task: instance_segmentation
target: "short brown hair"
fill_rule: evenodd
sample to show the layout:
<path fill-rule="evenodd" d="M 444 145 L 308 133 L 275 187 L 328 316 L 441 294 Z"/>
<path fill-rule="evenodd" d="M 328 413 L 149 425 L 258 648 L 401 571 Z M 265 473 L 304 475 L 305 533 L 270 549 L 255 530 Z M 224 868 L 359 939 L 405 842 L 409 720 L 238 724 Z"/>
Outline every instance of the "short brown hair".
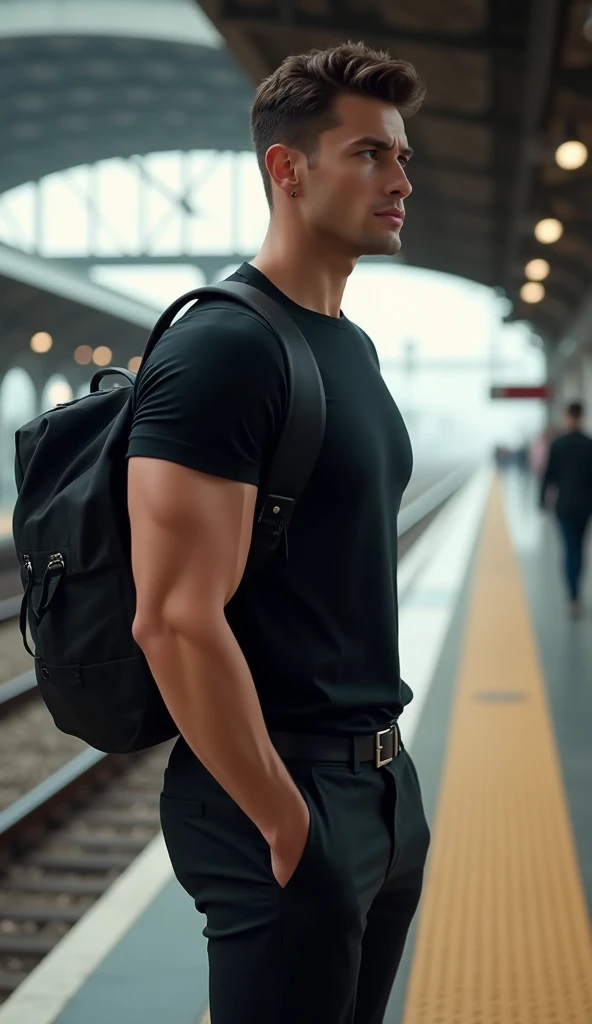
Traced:
<path fill-rule="evenodd" d="M 575 419 L 582 419 L 584 415 L 584 407 L 582 402 L 578 401 L 573 401 L 567 405 L 566 410 L 566 414 L 571 417 Z"/>
<path fill-rule="evenodd" d="M 274 73 L 262 82 L 257 91 L 251 114 L 252 139 L 268 200 L 271 206 L 271 182 L 265 166 L 265 155 L 270 146 L 279 143 L 299 149 L 310 158 L 314 153 L 319 134 L 338 125 L 333 109 L 335 100 L 339 94 L 350 93 L 391 102 L 404 117 L 416 113 L 425 97 L 425 88 L 412 65 L 405 61 L 393 59 L 387 51 L 377 51 L 360 42 L 345 44 L 325 50 L 315 49 L 303 54 L 287 57 Z"/>

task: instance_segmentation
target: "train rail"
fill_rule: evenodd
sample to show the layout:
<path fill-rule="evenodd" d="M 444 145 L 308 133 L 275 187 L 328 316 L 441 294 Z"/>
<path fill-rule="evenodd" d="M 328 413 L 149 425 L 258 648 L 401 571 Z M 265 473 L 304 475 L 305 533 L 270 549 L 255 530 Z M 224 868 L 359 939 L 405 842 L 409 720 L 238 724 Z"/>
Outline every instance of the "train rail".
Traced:
<path fill-rule="evenodd" d="M 34 671 L 28 671 L 4 683 L 0 684 L 0 717 L 4 717 L 7 714 L 12 713 L 17 707 L 26 702 L 32 697 L 36 695 L 36 680 Z"/>
<path fill-rule="evenodd" d="M 152 839 L 159 829 L 158 798 L 170 744 L 139 755 L 107 755 L 88 748 L 0 814 L 0 969 L 0 1002 L 7 998 L 41 960 Z"/>
<path fill-rule="evenodd" d="M 18 617 L 20 611 L 22 596 L 20 597 L 14 597 L 0 600 L 0 623 L 5 622 Z"/>
<path fill-rule="evenodd" d="M 12 541 L 4 537 L 0 542 L 0 623 L 4 622 L 19 615 L 22 593 L 22 589 L 20 581 L 20 571 Z"/>

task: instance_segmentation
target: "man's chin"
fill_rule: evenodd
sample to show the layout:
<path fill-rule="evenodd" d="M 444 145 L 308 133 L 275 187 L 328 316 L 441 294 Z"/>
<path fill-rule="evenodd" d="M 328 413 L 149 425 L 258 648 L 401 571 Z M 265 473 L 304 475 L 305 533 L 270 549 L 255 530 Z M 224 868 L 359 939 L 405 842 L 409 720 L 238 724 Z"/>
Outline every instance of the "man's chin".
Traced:
<path fill-rule="evenodd" d="M 382 238 L 372 237 L 367 237 L 364 242 L 360 255 L 373 255 L 394 256 L 401 250 L 402 244 L 399 234 L 394 232 Z"/>

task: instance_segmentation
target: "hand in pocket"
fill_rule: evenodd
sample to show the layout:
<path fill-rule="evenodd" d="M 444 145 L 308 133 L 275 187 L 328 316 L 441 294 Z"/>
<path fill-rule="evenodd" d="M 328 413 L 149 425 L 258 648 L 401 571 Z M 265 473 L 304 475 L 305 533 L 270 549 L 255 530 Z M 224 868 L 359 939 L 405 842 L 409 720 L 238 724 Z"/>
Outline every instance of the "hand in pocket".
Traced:
<path fill-rule="evenodd" d="M 301 796 L 296 812 L 292 815 L 289 823 L 276 837 L 274 841 L 270 846 L 272 871 L 277 882 L 282 888 L 286 887 L 299 865 L 308 842 L 311 825 L 310 812 L 307 803 Z"/>

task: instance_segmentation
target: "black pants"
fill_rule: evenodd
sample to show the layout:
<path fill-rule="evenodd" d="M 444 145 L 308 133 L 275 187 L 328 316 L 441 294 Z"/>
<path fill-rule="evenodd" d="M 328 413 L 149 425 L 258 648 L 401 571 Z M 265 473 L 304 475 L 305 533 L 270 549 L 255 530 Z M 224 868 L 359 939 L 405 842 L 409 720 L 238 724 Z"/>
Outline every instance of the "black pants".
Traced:
<path fill-rule="evenodd" d="M 571 600 L 575 601 L 579 600 L 580 583 L 584 559 L 584 540 L 590 515 L 586 513 L 574 514 L 558 516 L 559 524 L 563 538 L 565 558 L 564 567 L 568 590 Z"/>
<path fill-rule="evenodd" d="M 269 847 L 254 824 L 180 741 L 172 754 L 161 799 L 161 824 L 175 874 L 208 921 L 204 930 L 208 943 L 211 1024 L 381 1024 L 410 925 L 418 904 L 430 835 L 424 814 L 416 771 L 406 750 L 387 766 L 377 770 L 371 763 L 361 764 L 357 774 L 346 764 L 291 761 L 285 763 L 308 804 L 312 823 L 303 856 L 289 882 L 283 889 L 273 877 Z"/>

